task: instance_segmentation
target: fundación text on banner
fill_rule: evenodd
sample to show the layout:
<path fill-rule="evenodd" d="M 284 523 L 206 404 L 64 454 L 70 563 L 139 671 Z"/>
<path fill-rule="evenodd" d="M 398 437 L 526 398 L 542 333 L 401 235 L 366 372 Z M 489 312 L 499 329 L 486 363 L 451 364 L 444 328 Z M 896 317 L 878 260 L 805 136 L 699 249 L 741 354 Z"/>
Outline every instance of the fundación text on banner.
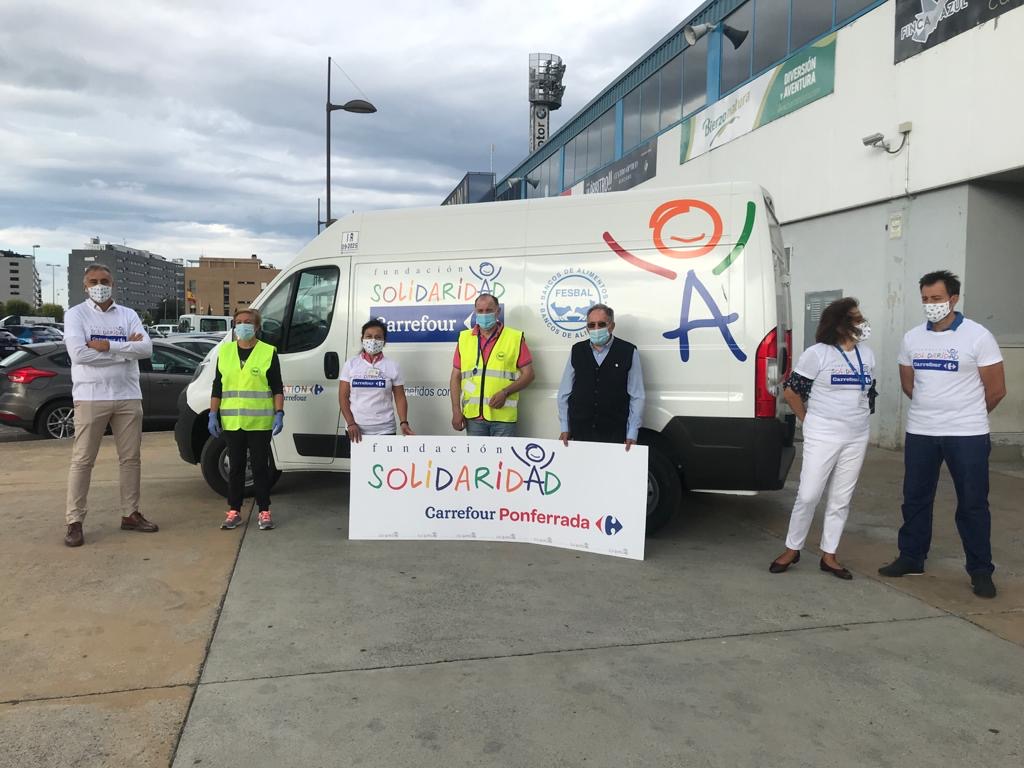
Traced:
<path fill-rule="evenodd" d="M 636 445 L 628 452 L 619 444 L 572 442 L 567 447 L 557 440 L 510 438 L 369 436 L 352 446 L 349 538 L 368 540 L 393 539 L 481 540 L 531 543 L 641 560 L 644 556 L 647 484 L 647 447 Z M 608 472 L 595 472 L 595 467 L 614 468 L 614 482 Z"/>

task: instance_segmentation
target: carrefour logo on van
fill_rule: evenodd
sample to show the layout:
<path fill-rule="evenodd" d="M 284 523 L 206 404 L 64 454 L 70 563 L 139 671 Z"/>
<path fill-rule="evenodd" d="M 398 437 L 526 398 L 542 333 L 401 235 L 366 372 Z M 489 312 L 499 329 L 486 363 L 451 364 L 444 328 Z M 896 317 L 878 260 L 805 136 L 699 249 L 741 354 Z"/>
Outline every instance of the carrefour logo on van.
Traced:
<path fill-rule="evenodd" d="M 564 338 L 581 338 L 586 335 L 586 313 L 594 304 L 607 302 L 608 294 L 604 280 L 596 273 L 586 268 L 572 267 L 557 272 L 546 282 L 541 295 L 540 313 L 549 330 Z"/>
<path fill-rule="evenodd" d="M 461 331 L 472 327 L 474 309 L 472 304 L 451 305 L 389 306 L 370 306 L 370 319 L 376 319 L 386 324 L 388 342 L 444 342 L 457 341 Z"/>

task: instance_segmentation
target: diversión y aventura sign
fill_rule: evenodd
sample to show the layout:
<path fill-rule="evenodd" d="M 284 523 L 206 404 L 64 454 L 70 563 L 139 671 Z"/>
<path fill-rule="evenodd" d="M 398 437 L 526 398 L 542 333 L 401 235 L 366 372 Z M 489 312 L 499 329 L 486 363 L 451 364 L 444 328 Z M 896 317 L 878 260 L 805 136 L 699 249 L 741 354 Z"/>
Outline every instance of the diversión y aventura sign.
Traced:
<path fill-rule="evenodd" d="M 644 557 L 647 481 L 647 447 L 638 445 L 626 452 L 623 445 L 573 442 L 567 447 L 557 440 L 509 438 L 367 436 L 352 447 L 349 538 L 354 539 L 469 539 L 533 543 L 640 560 Z"/>
<path fill-rule="evenodd" d="M 684 163 L 797 110 L 834 92 L 836 35 L 833 33 L 803 49 L 764 74 L 684 121 L 681 126 L 680 163 Z"/>

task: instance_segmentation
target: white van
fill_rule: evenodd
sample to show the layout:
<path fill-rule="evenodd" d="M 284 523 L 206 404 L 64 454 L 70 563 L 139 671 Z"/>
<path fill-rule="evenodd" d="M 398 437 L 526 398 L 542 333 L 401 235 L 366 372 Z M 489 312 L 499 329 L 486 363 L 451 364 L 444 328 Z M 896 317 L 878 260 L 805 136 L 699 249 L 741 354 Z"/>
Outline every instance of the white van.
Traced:
<path fill-rule="evenodd" d="M 184 314 L 179 317 L 176 333 L 192 333 L 196 332 L 213 333 L 225 332 L 232 327 L 233 318 L 229 316 L 220 316 L 189 314 Z"/>
<path fill-rule="evenodd" d="M 277 471 L 348 470 L 350 453 L 337 398 L 337 381 L 342 362 L 359 351 L 360 326 L 372 316 L 388 323 L 388 354 L 400 362 L 405 377 L 411 425 L 419 434 L 452 434 L 448 384 L 458 332 L 470 326 L 475 296 L 486 291 L 499 298 L 507 324 L 523 330 L 533 356 L 536 380 L 520 397 L 518 434 L 555 439 L 559 433 L 555 394 L 572 344 L 586 336 L 585 315 L 593 303 L 606 303 L 616 311 L 616 334 L 639 347 L 647 395 L 640 442 L 650 446 L 648 528 L 657 529 L 680 507 L 682 490 L 752 491 L 782 488 L 793 458 L 793 418 L 784 415 L 779 381 L 789 364 L 791 318 L 788 271 L 781 234 L 768 194 L 755 184 L 737 183 L 355 214 L 338 221 L 310 243 L 253 303 L 263 314 L 262 338 L 280 350 L 285 388 L 285 429 L 272 443 Z M 214 367 L 206 364 L 183 395 L 176 435 L 182 459 L 201 464 L 206 480 L 221 495 L 226 487 L 226 447 L 207 435 L 207 414 Z"/>

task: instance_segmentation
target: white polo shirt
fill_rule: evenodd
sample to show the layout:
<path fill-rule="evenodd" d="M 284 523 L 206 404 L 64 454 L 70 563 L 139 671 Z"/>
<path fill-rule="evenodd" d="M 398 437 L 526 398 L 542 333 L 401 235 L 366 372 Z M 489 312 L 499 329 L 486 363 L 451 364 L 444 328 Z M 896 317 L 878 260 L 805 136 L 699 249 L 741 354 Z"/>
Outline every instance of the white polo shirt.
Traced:
<path fill-rule="evenodd" d="M 382 356 L 372 363 L 360 354 L 345 362 L 340 374 L 340 379 L 349 383 L 351 387 L 350 404 L 354 419 L 363 431 L 386 425 L 394 432 L 395 412 L 393 393 L 393 386 L 404 386 L 404 381 L 397 361 Z"/>
<path fill-rule="evenodd" d="M 869 435 L 869 407 L 867 394 L 874 376 L 875 359 L 871 349 L 860 343 L 851 351 L 841 351 L 834 345 L 816 343 L 803 352 L 794 368 L 794 372 L 813 381 L 807 405 L 807 413 L 802 427 L 804 435 L 838 441 L 867 440 Z"/>
<path fill-rule="evenodd" d="M 906 432 L 914 434 L 936 436 L 968 436 L 988 434 L 990 430 L 984 390 L 978 368 L 1000 363 L 1003 359 L 994 335 L 981 325 L 957 313 L 957 318 L 948 330 L 940 332 L 930 331 L 928 322 L 909 330 L 904 336 L 898 362 L 914 369 L 914 385 Z"/>

